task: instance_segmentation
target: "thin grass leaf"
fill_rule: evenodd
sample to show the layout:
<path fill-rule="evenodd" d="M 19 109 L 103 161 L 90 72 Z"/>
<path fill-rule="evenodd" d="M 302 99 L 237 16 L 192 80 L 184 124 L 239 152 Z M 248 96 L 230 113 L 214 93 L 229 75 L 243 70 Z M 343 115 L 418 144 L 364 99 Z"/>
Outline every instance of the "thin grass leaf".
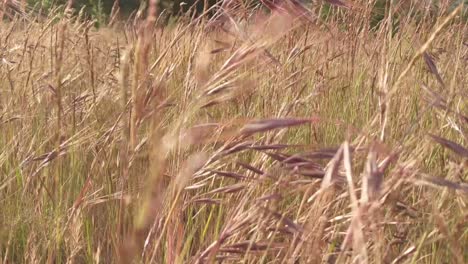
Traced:
<path fill-rule="evenodd" d="M 295 169 L 312 170 L 323 170 L 323 166 L 320 164 L 310 161 L 306 161 L 306 162 L 288 163 L 284 164 L 284 168 L 289 169 Z"/>
<path fill-rule="evenodd" d="M 270 243 L 269 241 L 261 242 L 242 241 L 234 244 L 227 245 L 219 250 L 222 252 L 229 252 L 229 250 L 239 250 L 239 253 L 244 253 L 248 250 L 251 251 L 263 251 L 268 249 L 273 250 L 277 250 L 286 247 L 286 245 L 285 244 L 277 243 Z"/>
<path fill-rule="evenodd" d="M 242 190 L 247 187 L 247 184 L 243 183 L 238 183 L 232 185 L 218 188 L 204 194 L 207 195 L 208 195 L 220 193 L 227 194 L 237 192 Z"/>
<path fill-rule="evenodd" d="M 249 164 L 240 162 L 237 162 L 238 165 L 248 170 L 260 175 L 264 175 L 266 173 L 261 170 Z"/>
<path fill-rule="evenodd" d="M 337 148 L 335 149 L 326 149 L 310 152 L 302 153 L 304 154 L 300 155 L 308 159 L 332 159 L 336 153 L 338 149 Z"/>
<path fill-rule="evenodd" d="M 350 8 L 350 5 L 346 2 L 342 0 L 326 0 L 326 2 L 330 4 L 338 7 L 349 8 Z"/>
<path fill-rule="evenodd" d="M 241 142 L 231 146 L 228 146 L 226 150 L 222 151 L 219 155 L 221 157 L 234 154 L 235 153 L 248 149 L 252 143 L 250 142 L 243 141 Z"/>
<path fill-rule="evenodd" d="M 249 178 L 245 176 L 238 173 L 226 171 L 222 171 L 214 170 L 211 172 L 220 176 L 231 178 L 235 179 L 240 180 L 248 179 Z"/>
<path fill-rule="evenodd" d="M 256 201 L 264 201 L 279 200 L 283 198 L 280 194 L 276 193 L 274 194 L 266 195 L 256 199 Z"/>
<path fill-rule="evenodd" d="M 298 170 L 297 173 L 303 176 L 305 176 L 307 177 L 321 179 L 325 176 L 325 172 L 324 171 L 316 170 Z"/>
<path fill-rule="evenodd" d="M 466 194 L 468 194 L 468 185 L 463 183 L 456 183 L 445 179 L 440 177 L 434 177 L 426 176 L 422 178 L 423 183 L 425 183 L 431 185 L 439 186 L 461 191 L 465 193 Z"/>
<path fill-rule="evenodd" d="M 221 204 L 221 200 L 217 199 L 203 198 L 198 198 L 200 199 L 195 199 L 190 202 L 193 203 L 199 203 L 204 204 L 217 205 Z"/>
<path fill-rule="evenodd" d="M 285 144 L 272 144 L 270 145 L 254 145 L 249 147 L 249 149 L 257 150 L 261 151 L 268 150 L 277 150 L 284 149 L 290 147 L 291 147 L 291 145 Z"/>
<path fill-rule="evenodd" d="M 393 260 L 391 264 L 395 264 L 400 263 L 405 259 L 409 257 L 411 255 L 416 251 L 416 247 L 413 245 L 410 246 L 410 247 L 406 249 L 403 253 Z"/>
<path fill-rule="evenodd" d="M 188 190 L 194 190 L 199 189 L 207 185 L 209 183 L 205 182 L 201 182 L 203 183 L 199 183 L 189 186 L 188 186 L 183 189 Z"/>
<path fill-rule="evenodd" d="M 277 161 L 278 161 L 285 164 L 307 164 L 311 162 L 311 161 L 301 157 L 302 156 L 296 155 L 290 155 L 282 153 L 265 152 L 265 154 Z"/>
<path fill-rule="evenodd" d="M 430 72 L 434 75 L 440 84 L 444 87 L 445 85 L 441 76 L 439 72 L 433 57 L 428 52 L 424 52 L 423 54 L 423 58 L 425 62 L 428 67 Z"/>
<path fill-rule="evenodd" d="M 325 176 L 324 177 L 321 185 L 321 189 L 325 189 L 332 185 L 338 178 L 338 171 L 340 167 L 340 164 L 343 159 L 343 145 L 342 145 L 335 154 L 332 160 L 328 163 Z"/>
<path fill-rule="evenodd" d="M 306 119 L 284 118 L 278 118 L 276 119 L 267 119 L 255 121 L 251 123 L 245 125 L 241 130 L 241 134 L 250 135 L 256 133 L 264 132 L 276 129 L 285 128 L 302 125 L 316 121 L 312 119 Z"/>
<path fill-rule="evenodd" d="M 468 149 L 454 142 L 435 135 L 429 134 L 430 137 L 435 141 L 445 147 L 449 149 L 455 153 L 465 158 L 468 158 Z"/>

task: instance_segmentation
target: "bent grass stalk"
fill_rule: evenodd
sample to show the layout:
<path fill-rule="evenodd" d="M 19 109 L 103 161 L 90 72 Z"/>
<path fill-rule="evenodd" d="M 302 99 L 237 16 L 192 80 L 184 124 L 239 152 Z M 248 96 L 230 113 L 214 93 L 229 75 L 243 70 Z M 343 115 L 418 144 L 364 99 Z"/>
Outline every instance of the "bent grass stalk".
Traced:
<path fill-rule="evenodd" d="M 163 263 L 313 263 L 324 262 L 347 263 L 442 263 L 448 259 L 463 263 L 468 257 L 464 250 L 468 245 L 466 197 L 467 109 L 465 89 L 468 80 L 462 69 L 468 55 L 461 5 L 452 11 L 421 9 L 415 0 L 404 13 L 396 0 L 383 23 L 370 25 L 375 12 L 372 1 L 363 6 L 335 0 L 305 8 L 288 1 L 260 7 L 246 1 L 205 6 L 202 16 L 185 15 L 172 25 L 164 25 L 153 0 L 145 17 L 144 9 L 128 22 L 119 20 L 117 0 L 109 27 L 91 28 L 82 10 L 76 16 L 70 8 L 65 17 L 56 9 L 46 16 L 32 12 L 22 19 L 7 20 L 24 13 L 1 5 L 4 19 L 0 27 L 0 91 L 0 224 L 0 260 L 6 263 L 122 262 Z M 296 14 L 307 15 L 309 19 L 296 19 Z"/>

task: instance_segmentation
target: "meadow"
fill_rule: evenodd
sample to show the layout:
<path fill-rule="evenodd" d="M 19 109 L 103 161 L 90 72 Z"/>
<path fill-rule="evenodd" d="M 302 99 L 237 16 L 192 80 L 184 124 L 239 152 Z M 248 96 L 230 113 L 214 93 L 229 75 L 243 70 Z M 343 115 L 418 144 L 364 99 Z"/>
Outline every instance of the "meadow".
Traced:
<path fill-rule="evenodd" d="M 33 11 L 14 15 L 0 23 L 0 263 L 460 263 L 468 263 L 468 70 L 468 33 L 465 7 L 431 9 L 390 0 L 377 23 L 371 1 L 335 1 L 307 8 L 286 2 L 276 6 L 216 5 L 199 16 L 186 15 L 164 26 L 154 6 L 127 19 L 112 15 L 109 23 L 98 28 L 79 11 L 56 9 L 43 15 Z"/>

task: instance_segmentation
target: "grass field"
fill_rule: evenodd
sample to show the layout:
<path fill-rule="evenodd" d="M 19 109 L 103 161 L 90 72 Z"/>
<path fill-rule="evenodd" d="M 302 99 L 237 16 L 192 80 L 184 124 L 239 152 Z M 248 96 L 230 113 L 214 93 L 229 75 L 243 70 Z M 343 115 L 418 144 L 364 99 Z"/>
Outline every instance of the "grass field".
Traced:
<path fill-rule="evenodd" d="M 459 8 L 420 11 L 416 6 L 389 5 L 380 24 L 370 22 L 376 11 L 364 1 L 329 1 L 335 4 L 318 20 L 312 15 L 325 12 L 319 5 L 307 13 L 298 6 L 286 5 L 269 13 L 240 6 L 227 6 L 218 21 L 202 15 L 196 18 L 184 17 L 171 26 L 155 26 L 156 10 L 150 10 L 147 15 L 95 29 L 92 22 L 54 10 L 46 17 L 31 13 L 0 23 L 0 263 L 460 263 L 468 263 L 468 135 L 468 32 L 462 4 Z"/>

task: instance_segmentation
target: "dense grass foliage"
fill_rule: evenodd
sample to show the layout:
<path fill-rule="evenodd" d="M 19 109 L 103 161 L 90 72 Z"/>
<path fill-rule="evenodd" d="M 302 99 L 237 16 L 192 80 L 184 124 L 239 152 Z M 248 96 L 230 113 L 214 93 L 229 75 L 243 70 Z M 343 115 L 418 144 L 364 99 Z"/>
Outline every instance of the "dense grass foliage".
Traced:
<path fill-rule="evenodd" d="M 116 19 L 97 29 L 94 22 L 77 13 L 56 11 L 44 14 L 20 12 L 0 24 L 0 234 L 0 263 L 241 263 L 466 263 L 468 259 L 468 172 L 467 130 L 468 126 L 468 30 L 462 7 L 441 6 L 437 11 L 422 7 L 420 1 L 390 4 L 377 10 L 372 1 L 333 1 L 306 7 L 289 1 L 264 7 L 233 1 L 231 5 L 213 6 L 211 16 L 183 17 L 176 24 L 166 27 L 159 25 L 157 8 L 150 5 L 145 15 L 136 15 L 127 20 Z M 383 16 L 377 24 L 372 18 L 376 14 Z"/>

